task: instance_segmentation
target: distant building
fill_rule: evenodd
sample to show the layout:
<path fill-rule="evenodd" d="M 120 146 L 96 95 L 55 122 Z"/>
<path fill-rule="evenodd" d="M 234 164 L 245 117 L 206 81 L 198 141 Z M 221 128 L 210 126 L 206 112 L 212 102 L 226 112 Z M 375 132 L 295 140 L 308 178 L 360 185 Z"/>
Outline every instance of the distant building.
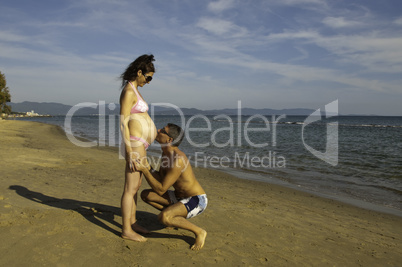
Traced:
<path fill-rule="evenodd" d="M 34 112 L 34 110 L 30 111 L 32 112 L 28 112 L 27 111 L 26 116 L 31 116 L 31 117 L 35 116 L 39 116 L 39 114 Z"/>

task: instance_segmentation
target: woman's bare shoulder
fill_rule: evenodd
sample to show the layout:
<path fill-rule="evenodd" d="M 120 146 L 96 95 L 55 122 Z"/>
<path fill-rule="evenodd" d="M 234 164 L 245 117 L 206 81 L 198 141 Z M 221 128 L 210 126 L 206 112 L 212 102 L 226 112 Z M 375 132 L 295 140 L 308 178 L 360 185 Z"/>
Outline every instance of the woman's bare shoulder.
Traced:
<path fill-rule="evenodd" d="M 120 98 L 120 104 L 123 104 L 123 102 L 131 102 L 136 101 L 136 97 L 137 99 L 135 92 L 130 88 L 127 87 L 127 86 L 122 90 Z"/>

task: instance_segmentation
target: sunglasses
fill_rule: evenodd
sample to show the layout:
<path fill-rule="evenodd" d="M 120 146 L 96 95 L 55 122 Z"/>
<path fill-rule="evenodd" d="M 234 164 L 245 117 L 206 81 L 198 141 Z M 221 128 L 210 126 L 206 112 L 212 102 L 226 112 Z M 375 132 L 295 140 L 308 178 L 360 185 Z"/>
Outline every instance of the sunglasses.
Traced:
<path fill-rule="evenodd" d="M 150 83 L 148 82 L 152 81 L 153 77 L 152 76 L 148 76 L 144 74 L 143 75 L 145 78 L 147 83 Z"/>
<path fill-rule="evenodd" d="M 165 130 L 165 128 L 161 128 L 160 131 L 161 133 L 165 134 L 171 138 L 175 139 L 173 137 L 168 134 Z"/>

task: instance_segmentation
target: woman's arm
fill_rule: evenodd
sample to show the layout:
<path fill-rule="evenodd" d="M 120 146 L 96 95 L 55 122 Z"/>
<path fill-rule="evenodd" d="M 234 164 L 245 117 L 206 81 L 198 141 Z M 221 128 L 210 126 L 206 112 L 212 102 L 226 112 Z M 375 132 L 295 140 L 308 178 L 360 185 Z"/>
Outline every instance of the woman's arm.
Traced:
<path fill-rule="evenodd" d="M 132 146 L 131 148 L 130 139 L 130 132 L 128 124 L 129 124 L 130 118 L 130 114 L 134 101 L 136 101 L 136 97 L 135 93 L 131 90 L 124 90 L 124 88 L 120 98 L 120 124 L 122 136 L 125 145 L 126 153 L 126 160 L 129 164 L 131 172 L 132 171 L 134 171 L 134 165 L 131 160 Z"/>

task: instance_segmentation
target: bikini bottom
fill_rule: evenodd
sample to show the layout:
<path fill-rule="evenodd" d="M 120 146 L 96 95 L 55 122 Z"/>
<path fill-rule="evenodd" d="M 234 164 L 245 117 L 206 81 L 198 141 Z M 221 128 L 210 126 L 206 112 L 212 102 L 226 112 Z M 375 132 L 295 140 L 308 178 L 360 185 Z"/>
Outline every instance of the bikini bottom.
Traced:
<path fill-rule="evenodd" d="M 132 136 L 130 136 L 130 140 L 133 141 L 138 141 L 142 143 L 143 143 L 145 149 L 147 149 L 150 145 L 147 141 L 140 137 Z M 120 150 L 120 154 L 122 158 L 125 158 L 126 151 L 125 148 L 125 144 L 124 139 L 121 143 Z"/>
<path fill-rule="evenodd" d="M 144 148 L 147 149 L 150 145 L 146 140 L 140 137 L 138 137 L 130 135 L 130 140 L 132 140 L 139 141 L 144 144 Z"/>

